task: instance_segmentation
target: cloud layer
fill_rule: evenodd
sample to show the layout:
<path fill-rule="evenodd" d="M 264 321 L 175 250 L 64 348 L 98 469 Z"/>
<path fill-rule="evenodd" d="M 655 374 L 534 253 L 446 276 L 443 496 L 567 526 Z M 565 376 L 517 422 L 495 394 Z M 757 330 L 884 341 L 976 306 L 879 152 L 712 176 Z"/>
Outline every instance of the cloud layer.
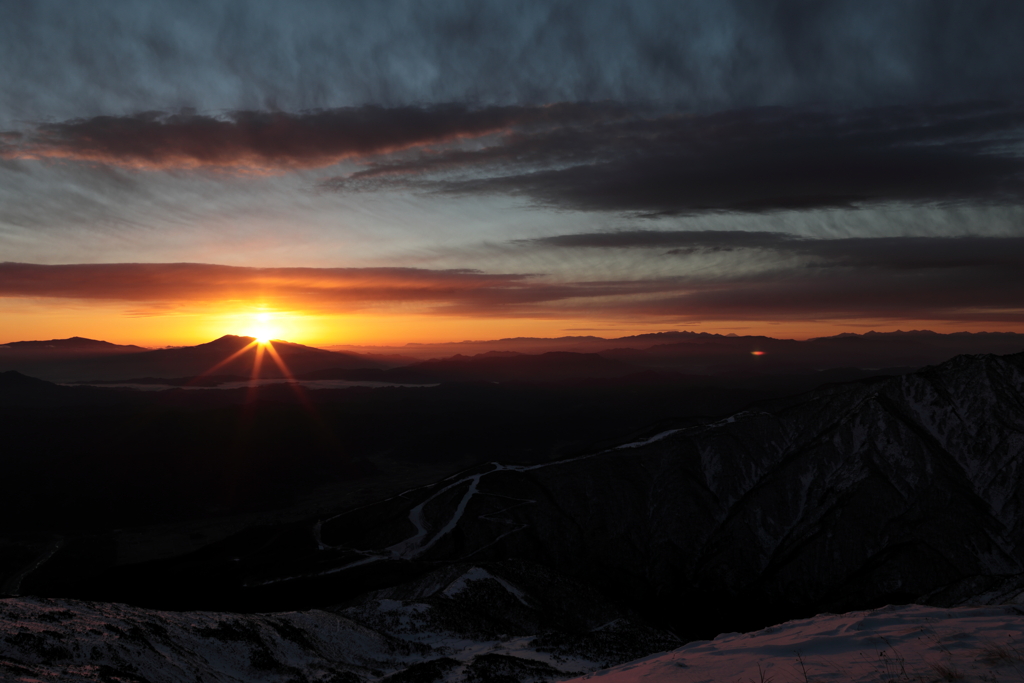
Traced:
<path fill-rule="evenodd" d="M 519 131 L 484 149 L 430 152 L 397 163 L 379 162 L 359 173 L 326 181 L 325 186 L 343 190 L 404 183 L 451 194 L 509 194 L 523 196 L 540 205 L 566 209 L 624 212 L 651 216 L 719 212 L 749 212 L 817 208 L 848 208 L 872 203 L 983 202 L 1020 202 L 1024 197 L 1024 108 L 976 104 L 938 107 L 894 107 L 846 112 L 777 108 L 734 111 L 702 116 L 665 115 L 581 124 L 536 131 Z"/>
<path fill-rule="evenodd" d="M 323 181 L 321 187 L 337 191 L 410 187 L 442 194 L 522 196 L 539 205 L 563 209 L 622 212 L 649 216 L 721 212 L 756 212 L 817 208 L 849 208 L 873 203 L 1024 202 L 1024 107 L 986 104 L 888 108 L 840 112 L 784 108 L 744 110 L 697 116 L 655 111 L 651 107 L 606 103 L 474 108 L 454 103 L 439 106 L 386 108 L 370 106 L 301 113 L 236 112 L 226 116 L 151 113 L 124 117 L 101 117 L 40 125 L 24 133 L 8 133 L 0 143 L 0 159 L 58 158 L 136 168 L 211 168 L 272 173 L 327 166 L 346 159 L 364 162 L 365 169 Z"/>
<path fill-rule="evenodd" d="M 393 302 L 447 301 L 476 296 L 489 291 L 517 291 L 524 288 L 524 275 L 492 275 L 462 270 L 435 271 L 410 268 L 252 268 L 190 263 L 166 264 L 93 264 L 47 265 L 16 263 L 0 263 L 0 296 L 49 297 L 147 302 L 171 302 L 270 301 L 298 303 L 313 306 L 327 303 L 360 305 Z"/>
<path fill-rule="evenodd" d="M 708 320 L 834 319 L 852 317 L 1020 320 L 1024 161 L 1024 5 L 996 0 L 854 0 L 534 1 L 345 2 L 101 0 L 81 5 L 42 0 L 9 4 L 0 23 L 0 250 L 11 262 L 126 261 L 91 265 L 0 264 L 0 296 L 166 304 L 264 301 L 303 310 L 397 309 L 465 315 Z M 456 268 L 236 268 L 174 261 L 272 265 L 429 266 Z"/>
<path fill-rule="evenodd" d="M 155 303 L 259 303 L 298 310 L 341 313 L 370 308 L 393 307 L 466 316 L 626 318 L 660 320 L 791 320 L 892 319 L 1024 322 L 1024 237 L 804 239 L 780 233 L 634 231 L 552 237 L 509 245 L 516 249 L 667 249 L 668 257 L 693 257 L 709 251 L 758 250 L 774 256 L 774 264 L 741 274 L 709 274 L 680 268 L 680 276 L 591 281 L 553 281 L 540 275 L 506 274 L 402 268 L 247 268 L 200 264 L 107 264 L 73 265 L 0 264 L 0 297 L 49 297 Z"/>
<path fill-rule="evenodd" d="M 890 237 L 817 239 L 776 232 L 732 231 L 678 231 L 623 230 L 611 232 L 570 234 L 516 241 L 517 246 L 565 249 L 668 249 L 667 254 L 684 255 L 745 250 L 758 250 L 803 257 L 807 267 L 845 267 L 904 270 L 935 269 L 991 269 L 1024 270 L 1024 237 L 987 237 L 971 236 L 949 237 Z"/>
<path fill-rule="evenodd" d="M 292 114 L 277 112 L 240 111 L 219 117 L 190 113 L 170 114 L 154 112 L 122 117 L 104 116 L 39 125 L 27 133 L 8 133 L 0 139 L 0 159 L 69 159 L 138 168 L 237 168 L 269 172 L 326 166 L 347 159 L 392 153 L 417 146 L 436 145 L 497 133 L 516 127 L 578 123 L 621 115 L 625 108 L 611 105 L 562 104 L 538 107 L 514 106 L 475 108 L 455 103 L 437 106 L 388 108 L 367 106 Z"/>
<path fill-rule="evenodd" d="M 580 100 L 669 101 L 705 109 L 825 102 L 853 106 L 981 99 L 1019 99 L 1024 93 L 1024 6 L 1000 0 L 823 0 L 707 0 L 625 3 L 614 0 L 525 0 L 517 2 L 466 0 L 373 2 L 258 0 L 247 2 L 192 0 L 134 2 L 99 0 L 83 4 L 40 0 L 6 4 L 0 30 L 0 63 L 4 64 L 4 88 L 0 89 L 0 127 L 14 120 L 59 120 L 190 106 L 202 111 L 282 109 L 288 111 L 378 104 L 388 106 L 464 101 L 491 104 L 527 104 Z"/>

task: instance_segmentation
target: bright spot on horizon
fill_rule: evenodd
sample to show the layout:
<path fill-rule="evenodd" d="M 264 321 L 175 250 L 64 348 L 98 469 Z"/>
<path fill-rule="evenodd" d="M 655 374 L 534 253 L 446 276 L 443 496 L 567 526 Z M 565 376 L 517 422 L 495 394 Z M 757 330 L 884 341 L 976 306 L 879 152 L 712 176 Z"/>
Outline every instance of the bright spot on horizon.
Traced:
<path fill-rule="evenodd" d="M 752 350 L 751 355 L 758 356 L 766 355 L 764 351 L 753 351 Z"/>
<path fill-rule="evenodd" d="M 280 328 L 274 324 L 274 314 L 266 312 L 260 312 L 253 316 L 255 323 L 250 329 L 248 336 L 254 337 L 257 343 L 263 345 L 280 336 Z"/>

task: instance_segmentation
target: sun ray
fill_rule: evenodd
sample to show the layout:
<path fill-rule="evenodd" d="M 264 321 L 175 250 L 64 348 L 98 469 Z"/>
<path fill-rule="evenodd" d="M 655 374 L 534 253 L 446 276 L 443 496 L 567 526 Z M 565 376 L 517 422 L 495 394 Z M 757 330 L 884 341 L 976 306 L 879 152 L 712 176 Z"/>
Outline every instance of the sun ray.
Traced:
<path fill-rule="evenodd" d="M 259 372 L 263 365 L 263 353 L 266 349 L 266 344 L 261 343 L 257 338 L 256 343 L 256 356 L 253 360 L 253 370 L 252 375 L 249 376 L 249 383 L 251 387 L 260 377 Z"/>
<path fill-rule="evenodd" d="M 254 398 L 258 390 L 260 376 L 260 372 L 265 349 L 266 345 L 262 343 L 257 343 L 256 348 L 252 371 L 249 383 L 249 389 L 246 400 L 248 403 Z"/>
<path fill-rule="evenodd" d="M 297 381 L 292 373 L 271 342 L 268 341 L 261 345 L 265 347 L 268 353 L 289 382 L 293 383 Z"/>
<path fill-rule="evenodd" d="M 297 397 L 309 413 L 320 423 L 322 423 L 320 416 L 299 382 L 294 376 L 283 359 L 275 348 L 272 342 L 268 341 L 265 345 L 268 353 L 285 376 Z"/>
<path fill-rule="evenodd" d="M 261 343 L 257 339 L 257 344 L 253 366 L 253 370 L 250 379 L 250 383 L 260 379 L 260 371 L 265 350 L 267 344 Z"/>
<path fill-rule="evenodd" d="M 217 370 L 239 357 L 253 347 L 258 345 L 258 341 L 254 339 L 254 340 L 245 346 L 218 363 L 209 369 L 193 378 L 188 384 L 190 385 L 195 382 L 205 377 L 210 375 Z"/>

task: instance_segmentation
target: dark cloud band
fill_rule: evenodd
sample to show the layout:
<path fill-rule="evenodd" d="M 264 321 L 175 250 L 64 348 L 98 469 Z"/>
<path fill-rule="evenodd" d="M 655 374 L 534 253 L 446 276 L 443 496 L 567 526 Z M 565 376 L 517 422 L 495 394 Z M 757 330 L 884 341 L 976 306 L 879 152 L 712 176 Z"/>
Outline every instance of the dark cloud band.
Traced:
<path fill-rule="evenodd" d="M 536 241 L 533 246 L 562 249 L 571 247 L 709 249 L 758 248 L 786 254 L 776 267 L 742 275 L 680 275 L 623 280 L 553 282 L 542 276 L 401 268 L 248 268 L 201 264 L 86 264 L 74 265 L 0 264 L 0 297 L 45 297 L 156 303 L 191 303 L 260 302 L 296 310 L 334 312 L 395 306 L 410 310 L 470 316 L 724 320 L 832 320 L 852 318 L 1024 322 L 1024 238 L 900 238 L 809 240 L 776 233 L 662 233 L 656 240 L 653 231 L 614 234 L 614 245 L 598 235 L 580 235 L 560 245 L 557 238 Z"/>
<path fill-rule="evenodd" d="M 22 263 L 0 263 L 0 296 L 49 297 L 154 302 L 252 300 L 262 298 L 322 303 L 412 301 L 444 301 L 481 291 L 523 288 L 527 275 L 492 275 L 470 270 L 431 270 L 407 268 L 256 268 L 190 263 L 162 264 L 141 264 L 137 263 L 46 265 Z"/>
<path fill-rule="evenodd" d="M 543 106 L 473 107 L 458 104 L 424 107 L 360 107 L 294 114 L 239 112 L 221 118 L 191 114 L 106 117 L 41 125 L 23 135 L 7 135 L 0 144 L 0 158 L 59 158 L 146 168 L 214 168 L 274 172 L 331 165 L 347 158 L 364 162 L 364 170 L 322 181 L 321 187 L 339 192 L 409 186 L 445 195 L 511 194 L 548 207 L 652 216 L 721 212 L 751 213 L 816 208 L 847 208 L 879 203 L 1019 203 L 1024 201 L 1024 107 L 986 104 L 884 108 L 851 112 L 777 108 L 732 111 L 700 116 L 655 111 L 651 107 L 618 103 L 566 103 Z M 461 142 L 483 139 L 468 147 Z"/>
<path fill-rule="evenodd" d="M 981 106 L 890 108 L 849 113 L 775 109 L 729 112 L 699 117 L 667 116 L 576 129 L 545 145 L 549 132 L 509 139 L 506 144 L 478 156 L 485 173 L 470 178 L 437 180 L 435 189 L 457 194 L 503 193 L 522 196 L 544 206 L 593 211 L 611 211 L 645 215 L 671 215 L 710 212 L 757 212 L 819 208 L 847 208 L 876 203 L 1017 202 L 1024 200 L 1024 108 Z M 424 159 L 424 171 L 445 161 L 441 159 Z M 514 165 L 523 157 L 532 160 L 533 169 Z M 475 160 L 454 157 L 466 167 Z M 549 150 L 541 162 L 537 149 Z"/>
<path fill-rule="evenodd" d="M 0 158 L 42 159 L 51 158 L 105 163 L 119 166 L 149 168 L 235 168 L 270 172 L 331 165 L 345 159 L 387 154 L 425 145 L 435 145 L 507 131 L 516 127 L 580 124 L 598 118 L 619 118 L 626 110 L 619 105 L 562 104 L 530 107 L 515 106 L 475 108 L 460 104 L 390 108 L 367 106 L 291 114 L 279 112 L 242 111 L 219 117 L 191 113 L 169 114 L 153 112 L 121 117 L 102 116 L 58 123 L 43 124 L 25 134 L 11 133 L 0 139 Z"/>
<path fill-rule="evenodd" d="M 668 254 L 681 255 L 754 249 L 804 257 L 808 265 L 862 268 L 912 270 L 916 269 L 989 268 L 1024 269 L 1024 237 L 985 237 L 973 236 L 939 237 L 905 236 L 893 237 L 814 239 L 778 232 L 734 231 L 679 231 L 623 230 L 611 232 L 570 234 L 518 241 L 512 244 L 525 247 L 591 249 L 667 249 Z"/>

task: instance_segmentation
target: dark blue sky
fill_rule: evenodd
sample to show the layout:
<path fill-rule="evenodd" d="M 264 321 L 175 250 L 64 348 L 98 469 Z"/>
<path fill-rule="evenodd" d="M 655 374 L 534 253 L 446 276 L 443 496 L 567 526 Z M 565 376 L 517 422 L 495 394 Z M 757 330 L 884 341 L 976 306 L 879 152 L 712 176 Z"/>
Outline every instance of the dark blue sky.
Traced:
<path fill-rule="evenodd" d="M 1004 329 L 1024 327 L 1024 210 L 1024 4 L 1017 2 L 716 2 L 0 2 L 0 261 L 36 264 L 201 263 L 248 268 L 343 268 L 326 297 L 264 282 L 260 310 L 318 315 L 340 335 L 345 315 L 417 315 L 449 320 L 442 336 L 487 318 L 550 332 L 587 323 L 619 332 L 676 327 L 814 330 L 920 326 Z M 67 285 L 70 271 L 0 267 L 0 308 L 12 320 L 41 320 L 49 306 L 105 306 L 106 313 L 172 310 L 199 317 L 224 308 L 222 281 L 208 282 L 211 300 L 173 286 L 126 288 L 124 269 L 90 270 L 89 284 Z M 349 276 L 374 269 L 446 282 L 427 296 L 407 290 L 354 289 Z M 484 295 L 470 277 L 462 289 L 445 273 L 471 271 L 497 276 L 502 285 Z"/>
<path fill-rule="evenodd" d="M 832 104 L 856 107 L 896 104 L 1018 99 L 1024 94 L 1024 6 L 1017 2 L 872 1 L 826 2 L 793 1 L 583 2 L 326 2 L 205 2 L 38 2 L 4 1 L 0 40 L 4 85 L 0 97 L 0 121 L 6 123 L 195 108 L 202 112 L 275 109 L 287 111 L 378 104 L 388 106 L 437 103 L 516 104 L 605 100 L 668 103 L 699 111 L 774 105 Z"/>

